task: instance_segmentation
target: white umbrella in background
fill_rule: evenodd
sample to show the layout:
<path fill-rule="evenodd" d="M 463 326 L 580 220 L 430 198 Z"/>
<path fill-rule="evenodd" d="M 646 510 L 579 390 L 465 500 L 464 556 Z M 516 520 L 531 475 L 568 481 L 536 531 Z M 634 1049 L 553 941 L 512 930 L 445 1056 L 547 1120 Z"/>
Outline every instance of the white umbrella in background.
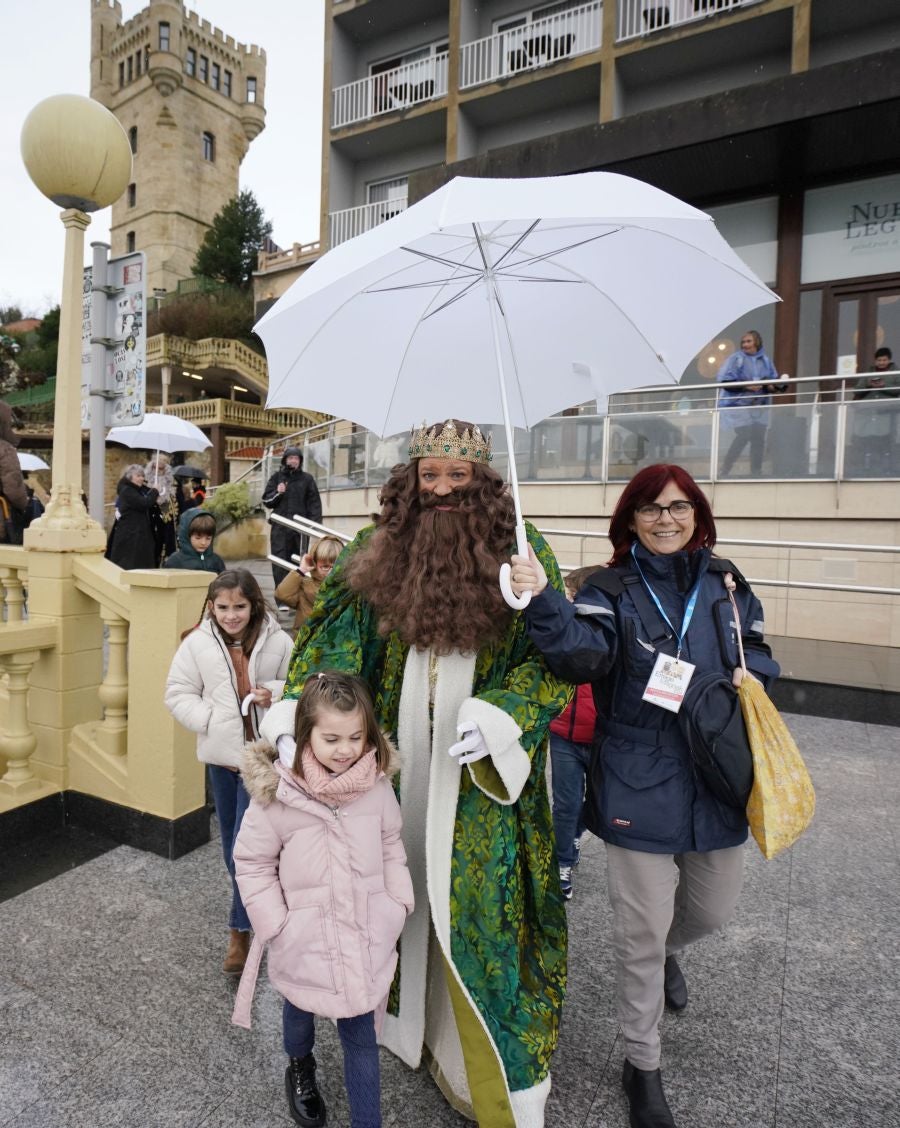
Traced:
<path fill-rule="evenodd" d="M 106 437 L 106 442 L 116 442 L 134 449 L 152 449 L 156 450 L 155 463 L 158 469 L 159 451 L 170 453 L 177 451 L 199 452 L 211 447 L 212 443 L 201 430 L 193 424 L 176 416 L 162 413 L 147 413 L 140 424 L 132 426 L 120 426 L 111 428 Z"/>
<path fill-rule="evenodd" d="M 40 470 L 50 470 L 49 466 L 42 458 L 30 453 L 17 451 L 17 456 L 21 470 L 26 472 Z"/>
<path fill-rule="evenodd" d="M 731 250 L 708 215 L 647 184 L 618 174 L 594 172 L 562 177 L 503 180 L 457 178 L 392 219 L 329 251 L 298 279 L 254 327 L 265 344 L 269 373 L 268 407 L 303 406 L 350 419 L 383 436 L 455 415 L 479 423 L 504 423 L 520 554 L 527 552 L 514 460 L 513 426 L 529 427 L 560 410 L 631 387 L 677 381 L 699 348 L 725 326 L 748 311 L 778 299 Z M 506 565 L 500 583 L 512 606 L 525 606 L 511 595 Z"/>
<path fill-rule="evenodd" d="M 147 413 L 140 424 L 133 426 L 119 426 L 111 428 L 106 437 L 106 441 L 119 443 L 134 449 L 144 449 L 168 452 L 183 451 L 199 452 L 209 448 L 213 445 L 200 428 L 189 422 L 173 415 L 157 413 Z"/>

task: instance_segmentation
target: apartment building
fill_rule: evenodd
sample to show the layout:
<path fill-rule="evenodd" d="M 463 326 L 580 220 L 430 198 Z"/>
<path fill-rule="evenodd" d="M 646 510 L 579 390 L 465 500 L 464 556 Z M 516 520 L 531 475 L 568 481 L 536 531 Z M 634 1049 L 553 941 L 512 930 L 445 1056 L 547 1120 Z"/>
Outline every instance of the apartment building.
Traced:
<path fill-rule="evenodd" d="M 900 3 L 890 0 L 596 0 L 530 4 L 522 0 L 331 0 L 325 33 L 325 84 L 320 245 L 323 250 L 384 221 L 455 175 L 518 177 L 607 169 L 644 179 L 712 213 L 726 238 L 784 301 L 751 316 L 784 372 L 800 376 L 866 369 L 876 347 L 887 344 L 900 352 Z M 266 308 L 321 248 L 296 248 L 261 262 L 260 309 Z M 699 354 L 684 381 L 709 378 L 743 327 L 733 325 Z"/>

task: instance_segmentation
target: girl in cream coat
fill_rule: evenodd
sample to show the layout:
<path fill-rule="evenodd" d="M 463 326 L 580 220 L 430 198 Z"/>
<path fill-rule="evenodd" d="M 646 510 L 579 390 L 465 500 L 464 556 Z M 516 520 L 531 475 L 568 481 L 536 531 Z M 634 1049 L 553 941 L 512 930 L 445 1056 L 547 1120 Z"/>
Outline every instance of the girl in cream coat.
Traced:
<path fill-rule="evenodd" d="M 267 707 L 281 697 L 292 646 L 291 639 L 267 610 L 260 587 L 249 570 L 237 569 L 223 571 L 208 588 L 206 614 L 198 626 L 185 637 L 172 661 L 165 693 L 165 705 L 181 725 L 197 734 L 197 757 L 207 765 L 217 814 L 225 863 L 232 880 L 232 900 L 229 924 L 230 936 L 222 970 L 229 975 L 241 974 L 249 948 L 251 925 L 234 880 L 232 848 L 249 800 L 240 775 L 241 756 L 245 742 L 259 736 L 258 726 Z"/>
<path fill-rule="evenodd" d="M 290 1115 L 301 1125 L 325 1124 L 325 1107 L 315 1080 L 313 1015 L 336 1019 L 344 1053 L 344 1070 L 353 1126 L 381 1125 L 376 1031 L 380 1027 L 397 961 L 396 944 L 413 904 L 412 884 L 401 839 L 401 812 L 387 773 L 391 773 L 392 748 L 377 727 L 369 694 L 360 679 L 340 673 L 323 673 L 309 679 L 297 703 L 294 741 L 281 737 L 281 754 L 263 741 L 248 747 L 243 775 L 252 799 L 234 849 L 237 879 L 255 934 L 232 1020 L 249 1028 L 251 1000 L 264 943 L 269 945 L 268 978 L 284 997 L 284 1048 L 290 1059 L 285 1078 Z"/>

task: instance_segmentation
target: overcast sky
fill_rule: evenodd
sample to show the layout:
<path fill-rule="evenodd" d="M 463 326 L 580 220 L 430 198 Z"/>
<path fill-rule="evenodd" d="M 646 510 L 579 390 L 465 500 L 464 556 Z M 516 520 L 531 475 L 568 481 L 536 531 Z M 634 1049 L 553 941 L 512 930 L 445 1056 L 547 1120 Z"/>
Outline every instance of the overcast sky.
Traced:
<path fill-rule="evenodd" d="M 32 107 L 45 98 L 58 93 L 90 94 L 90 0 L 29 0 L 2 4 L 4 50 L 0 86 L 0 200 L 3 215 L 0 242 L 0 306 L 19 305 L 25 313 L 39 315 L 59 302 L 62 275 L 64 232 L 57 207 L 39 193 L 24 170 L 19 149 L 20 128 Z M 317 240 L 320 190 L 324 0 L 189 0 L 185 5 L 242 43 L 255 43 L 267 51 L 266 129 L 251 145 L 241 168 L 241 188 L 251 188 L 273 225 L 273 237 L 280 246 Z M 109 209 L 95 214 L 85 237 L 86 259 L 90 261 L 90 240 L 109 240 Z M 146 7 L 146 0 L 121 0 L 124 21 Z"/>

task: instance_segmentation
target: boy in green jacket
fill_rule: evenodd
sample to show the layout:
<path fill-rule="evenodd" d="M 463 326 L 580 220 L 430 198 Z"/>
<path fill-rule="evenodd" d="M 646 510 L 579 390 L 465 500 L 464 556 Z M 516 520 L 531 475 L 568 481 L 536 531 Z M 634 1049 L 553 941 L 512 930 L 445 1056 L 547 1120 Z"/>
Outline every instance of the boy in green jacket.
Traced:
<path fill-rule="evenodd" d="M 176 569 L 203 570 L 219 573 L 225 572 L 226 566 L 222 558 L 211 549 L 216 527 L 215 518 L 208 512 L 200 508 L 192 508 L 185 511 L 179 520 L 178 533 L 179 550 L 165 559 L 164 567 Z"/>

